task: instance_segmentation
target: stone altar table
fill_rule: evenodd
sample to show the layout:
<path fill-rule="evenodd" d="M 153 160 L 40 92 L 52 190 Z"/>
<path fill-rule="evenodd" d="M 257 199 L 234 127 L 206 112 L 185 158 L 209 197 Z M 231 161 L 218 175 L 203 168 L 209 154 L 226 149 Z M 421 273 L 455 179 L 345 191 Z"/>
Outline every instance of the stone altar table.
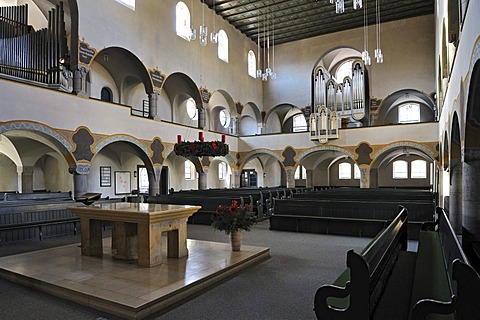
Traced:
<path fill-rule="evenodd" d="M 102 240 L 102 226 L 112 224 L 112 255 L 119 259 L 138 259 L 138 265 L 146 267 L 152 267 L 162 263 L 162 241 L 161 232 L 167 232 L 167 257 L 179 258 L 189 255 L 186 244 L 187 236 L 187 218 L 202 208 L 199 206 L 138 203 L 120 203 L 95 204 L 90 206 L 68 208 L 81 219 L 81 255 L 103 257 Z"/>

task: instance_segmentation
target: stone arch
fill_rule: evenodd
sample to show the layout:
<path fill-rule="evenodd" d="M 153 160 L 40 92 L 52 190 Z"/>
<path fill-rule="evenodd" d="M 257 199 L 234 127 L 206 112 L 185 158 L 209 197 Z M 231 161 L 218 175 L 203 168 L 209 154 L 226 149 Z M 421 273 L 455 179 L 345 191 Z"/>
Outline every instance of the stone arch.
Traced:
<path fill-rule="evenodd" d="M 277 105 L 271 109 L 266 113 L 265 120 L 265 129 L 266 133 L 275 133 L 279 129 L 281 133 L 290 132 L 292 131 L 287 131 L 285 126 L 288 120 L 292 118 L 295 114 L 303 114 L 303 111 L 295 105 L 288 103 L 283 103 L 278 105 Z M 280 128 L 270 128 L 274 125 L 271 124 L 272 118 L 275 114 L 278 118 Z"/>
<path fill-rule="evenodd" d="M 412 141 L 400 141 L 388 145 L 380 149 L 373 154 L 373 160 L 371 166 L 375 167 L 379 165 L 379 160 L 382 156 L 387 154 L 396 149 L 408 148 L 415 149 L 419 151 L 430 161 L 434 161 L 435 157 L 435 152 L 423 145 Z"/>
<path fill-rule="evenodd" d="M 283 165 L 283 158 L 276 153 L 268 149 L 262 149 L 264 148 L 260 149 L 257 149 L 250 152 L 246 155 L 244 157 L 241 162 L 239 167 L 242 168 L 247 162 L 256 157 L 262 155 L 269 155 L 278 160 L 281 165 L 283 169 L 285 169 Z"/>
<path fill-rule="evenodd" d="M 29 135 L 33 135 L 33 139 L 35 136 L 42 137 L 47 141 L 51 143 L 58 152 L 63 155 L 69 166 L 71 170 L 75 170 L 76 162 L 73 156 L 72 152 L 74 148 L 73 144 L 61 133 L 50 127 L 37 122 L 25 121 L 12 121 L 0 124 L 0 134 L 6 134 L 11 133 L 15 131 L 21 131 L 25 132 Z"/>
<path fill-rule="evenodd" d="M 109 136 L 101 140 L 97 143 L 93 149 L 94 154 L 96 155 L 105 147 L 113 143 L 120 142 L 126 142 L 134 146 L 136 149 L 142 151 L 137 154 L 145 163 L 146 167 L 153 167 L 153 164 L 150 158 L 150 152 L 146 146 L 142 142 L 135 138 L 131 136 L 127 135 L 112 135 L 114 136 Z"/>
<path fill-rule="evenodd" d="M 397 117 L 391 116 L 391 112 L 397 107 L 403 103 L 414 102 L 418 103 L 420 106 L 420 122 L 433 121 L 435 118 L 435 107 L 434 103 L 430 97 L 424 93 L 416 89 L 402 89 L 391 94 L 382 101 L 380 105 L 377 119 L 376 123 L 379 124 L 398 123 L 398 119 L 395 121 L 387 121 Z"/>
<path fill-rule="evenodd" d="M 297 161 L 295 168 L 299 165 L 298 164 L 302 162 L 302 160 L 316 152 L 323 151 L 335 151 L 345 155 L 355 161 L 355 155 L 351 152 L 350 151 L 340 147 L 334 146 L 318 146 L 311 148 L 303 152 L 298 156 Z"/>

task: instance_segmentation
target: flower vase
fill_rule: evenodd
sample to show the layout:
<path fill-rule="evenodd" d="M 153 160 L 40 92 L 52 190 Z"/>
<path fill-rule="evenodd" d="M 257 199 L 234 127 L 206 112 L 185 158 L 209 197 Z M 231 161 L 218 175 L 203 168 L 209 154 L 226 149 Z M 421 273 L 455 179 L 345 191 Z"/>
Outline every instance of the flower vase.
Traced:
<path fill-rule="evenodd" d="M 230 236 L 232 251 L 240 251 L 241 246 L 242 234 L 240 231 L 235 231 L 231 233 Z"/>

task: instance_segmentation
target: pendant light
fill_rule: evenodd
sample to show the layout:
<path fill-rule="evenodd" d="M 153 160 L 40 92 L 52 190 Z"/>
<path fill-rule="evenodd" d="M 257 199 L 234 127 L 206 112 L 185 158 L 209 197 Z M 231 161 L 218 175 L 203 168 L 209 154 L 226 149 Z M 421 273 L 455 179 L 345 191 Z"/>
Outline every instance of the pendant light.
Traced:
<path fill-rule="evenodd" d="M 206 25 L 205 25 L 204 6 L 204 0 L 202 0 L 202 25 L 200 25 L 199 30 L 199 37 L 200 45 L 202 46 L 206 46 L 208 42 L 208 29 Z"/>

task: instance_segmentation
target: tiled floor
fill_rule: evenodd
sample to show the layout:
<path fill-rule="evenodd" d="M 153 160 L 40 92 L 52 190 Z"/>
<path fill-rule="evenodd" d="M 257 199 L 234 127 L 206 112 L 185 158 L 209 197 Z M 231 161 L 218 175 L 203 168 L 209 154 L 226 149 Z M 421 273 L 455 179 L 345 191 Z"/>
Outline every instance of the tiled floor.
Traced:
<path fill-rule="evenodd" d="M 232 252 L 229 244 L 188 239 L 187 244 L 190 256 L 178 259 L 165 258 L 163 264 L 152 268 L 138 267 L 134 261 L 131 262 L 113 259 L 110 253 L 111 238 L 106 238 L 103 243 L 104 247 L 104 258 L 81 256 L 79 244 L 70 245 L 0 258 L 0 277 L 70 300 L 129 319 L 139 319 L 160 311 L 224 279 L 241 270 L 270 257 L 269 248 L 242 245 L 241 252 Z"/>

